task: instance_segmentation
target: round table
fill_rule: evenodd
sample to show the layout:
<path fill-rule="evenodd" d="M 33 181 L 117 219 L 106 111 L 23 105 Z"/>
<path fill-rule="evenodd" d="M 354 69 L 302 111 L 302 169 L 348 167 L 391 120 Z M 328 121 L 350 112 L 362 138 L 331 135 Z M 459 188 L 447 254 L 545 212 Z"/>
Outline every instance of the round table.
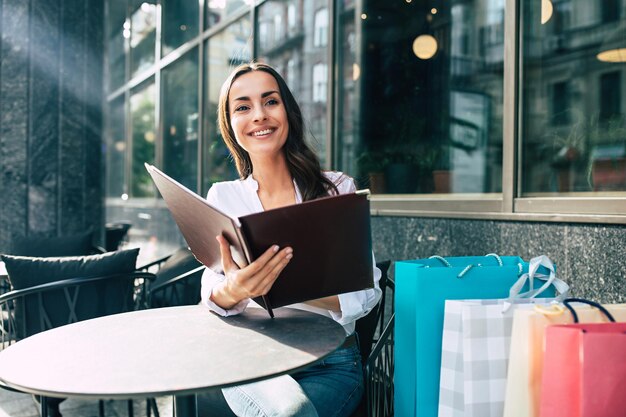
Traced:
<path fill-rule="evenodd" d="M 185 306 L 145 310 L 102 317 L 52 329 L 27 338 L 0 352 L 0 383 L 22 391 L 52 397 L 131 398 L 175 395 L 176 415 L 197 415 L 195 394 L 211 388 L 224 387 L 256 381 L 302 369 L 324 357 L 339 347 L 345 338 L 344 328 L 331 319 L 314 313 L 287 308 L 277 309 L 273 320 L 264 309 L 249 308 L 241 315 L 226 317 L 216 315 L 203 306 Z"/>

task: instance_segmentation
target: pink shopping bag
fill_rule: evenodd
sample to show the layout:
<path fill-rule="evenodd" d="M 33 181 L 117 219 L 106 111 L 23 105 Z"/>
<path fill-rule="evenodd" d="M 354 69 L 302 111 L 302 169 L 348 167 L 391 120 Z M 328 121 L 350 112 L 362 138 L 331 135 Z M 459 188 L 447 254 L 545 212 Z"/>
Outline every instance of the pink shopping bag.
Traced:
<path fill-rule="evenodd" d="M 590 303 L 604 311 L 612 321 L 608 323 L 579 323 L 549 326 L 546 330 L 544 364 L 541 392 L 540 417 L 621 417 L 626 416 L 626 323 L 616 323 L 610 314 L 598 304 Z M 579 321 L 574 311 L 575 321 Z M 570 300 L 583 301 L 578 299 Z"/>

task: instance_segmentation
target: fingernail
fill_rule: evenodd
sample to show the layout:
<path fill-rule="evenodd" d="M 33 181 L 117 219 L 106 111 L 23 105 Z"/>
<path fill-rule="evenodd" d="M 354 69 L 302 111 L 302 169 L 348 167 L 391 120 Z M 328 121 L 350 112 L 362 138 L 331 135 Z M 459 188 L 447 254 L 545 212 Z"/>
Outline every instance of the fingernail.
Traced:
<path fill-rule="evenodd" d="M 278 245 L 274 245 L 272 248 L 273 251 L 276 252 L 279 250 L 279 246 Z"/>
<path fill-rule="evenodd" d="M 292 248 L 288 248 L 286 251 L 287 254 L 289 254 L 293 253 L 293 249 Z"/>
<path fill-rule="evenodd" d="M 284 258 L 288 259 L 291 259 L 293 256 L 291 253 L 289 254 Z"/>

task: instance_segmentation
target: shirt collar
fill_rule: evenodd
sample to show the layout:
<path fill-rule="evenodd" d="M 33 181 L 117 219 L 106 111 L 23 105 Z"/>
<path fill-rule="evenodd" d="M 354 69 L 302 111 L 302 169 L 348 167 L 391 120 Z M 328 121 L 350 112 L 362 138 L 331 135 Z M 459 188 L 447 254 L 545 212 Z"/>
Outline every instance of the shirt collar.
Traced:
<path fill-rule="evenodd" d="M 253 178 L 252 174 L 250 174 L 247 178 L 243 180 L 243 182 L 247 188 L 251 191 L 257 192 L 259 188 L 258 182 Z M 301 203 L 302 201 L 302 196 L 298 186 L 295 180 L 296 179 L 292 179 L 294 186 L 294 187 L 296 194 L 296 203 Z"/>

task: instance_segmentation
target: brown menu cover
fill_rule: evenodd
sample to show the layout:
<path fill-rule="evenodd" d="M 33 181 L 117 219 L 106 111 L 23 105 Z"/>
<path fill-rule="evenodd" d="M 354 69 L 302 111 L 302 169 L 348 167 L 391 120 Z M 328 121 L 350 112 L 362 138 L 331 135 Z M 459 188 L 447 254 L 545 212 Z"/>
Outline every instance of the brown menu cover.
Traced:
<path fill-rule="evenodd" d="M 223 234 L 230 243 L 233 258 L 239 266 L 243 267 L 258 257 L 274 243 L 281 247 L 292 246 L 295 255 L 282 272 L 265 298 L 254 299 L 273 316 L 272 309 L 290 304 L 373 287 L 373 265 L 368 192 L 360 192 L 327 197 L 239 217 L 234 219 L 214 207 L 206 200 L 151 165 L 145 164 L 179 228 L 197 259 L 211 269 L 221 270 L 221 254 L 215 236 Z"/>

